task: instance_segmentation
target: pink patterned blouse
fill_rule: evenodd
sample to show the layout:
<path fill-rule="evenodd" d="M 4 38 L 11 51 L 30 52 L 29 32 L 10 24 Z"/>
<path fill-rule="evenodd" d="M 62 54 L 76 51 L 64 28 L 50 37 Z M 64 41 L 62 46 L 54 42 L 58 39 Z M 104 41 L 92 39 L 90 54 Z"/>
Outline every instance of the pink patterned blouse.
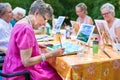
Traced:
<path fill-rule="evenodd" d="M 46 61 L 32 66 L 26 67 L 23 65 L 21 59 L 20 54 L 20 50 L 22 50 L 27 49 L 32 47 L 32 57 L 39 55 L 40 55 L 39 51 L 39 47 L 36 40 L 33 29 L 32 30 L 32 26 L 26 23 L 22 24 L 16 24 L 12 31 L 8 47 L 7 54 L 5 58 L 4 64 L 3 67 L 3 72 L 6 73 L 10 74 L 16 72 L 27 70 L 31 71 L 30 72 L 30 74 L 31 80 L 62 80 L 60 76 L 57 73 Z M 3 80 L 24 80 L 24 76 L 16 76 L 18 77 L 9 78 L 7 79 L 8 78 L 3 78 Z"/>

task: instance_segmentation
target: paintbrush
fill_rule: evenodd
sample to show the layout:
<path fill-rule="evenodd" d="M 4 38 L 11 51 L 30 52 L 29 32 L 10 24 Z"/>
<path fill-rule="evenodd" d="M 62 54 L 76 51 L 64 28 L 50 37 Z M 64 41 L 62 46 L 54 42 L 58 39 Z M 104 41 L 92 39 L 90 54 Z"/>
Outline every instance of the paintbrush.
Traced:
<path fill-rule="evenodd" d="M 108 54 L 103 48 L 102 52 L 103 51 L 105 55 L 106 55 L 110 58 L 112 57 L 109 55 Z"/>
<path fill-rule="evenodd" d="M 59 36 L 59 40 L 61 48 L 62 48 L 61 36 L 60 38 Z"/>

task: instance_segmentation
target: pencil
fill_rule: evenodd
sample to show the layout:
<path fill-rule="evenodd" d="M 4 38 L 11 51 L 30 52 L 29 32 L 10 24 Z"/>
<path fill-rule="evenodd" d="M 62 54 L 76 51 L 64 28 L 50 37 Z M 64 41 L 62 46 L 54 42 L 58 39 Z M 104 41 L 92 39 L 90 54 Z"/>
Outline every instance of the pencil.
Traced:
<path fill-rule="evenodd" d="M 62 49 L 62 44 L 60 36 L 59 38 L 60 44 L 60 45 Z"/>

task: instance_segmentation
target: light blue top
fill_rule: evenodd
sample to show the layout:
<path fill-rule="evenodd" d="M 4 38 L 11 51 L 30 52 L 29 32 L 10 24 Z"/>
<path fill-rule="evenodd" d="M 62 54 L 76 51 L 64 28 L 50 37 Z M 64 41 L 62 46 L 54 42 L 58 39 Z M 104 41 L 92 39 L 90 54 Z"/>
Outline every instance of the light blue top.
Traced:
<path fill-rule="evenodd" d="M 7 22 L 0 18 L 0 48 L 4 48 L 7 49 L 10 36 L 11 33 L 12 27 L 11 23 L 7 23 Z"/>

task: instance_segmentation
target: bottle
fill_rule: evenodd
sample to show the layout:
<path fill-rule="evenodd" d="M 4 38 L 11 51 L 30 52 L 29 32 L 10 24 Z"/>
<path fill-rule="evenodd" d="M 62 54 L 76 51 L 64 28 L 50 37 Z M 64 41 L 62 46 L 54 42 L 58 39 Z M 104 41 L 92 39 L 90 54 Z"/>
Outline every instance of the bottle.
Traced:
<path fill-rule="evenodd" d="M 69 39 L 70 37 L 70 26 L 66 26 L 66 39 Z"/>
<path fill-rule="evenodd" d="M 51 27 L 49 23 L 46 23 L 46 34 L 49 35 L 50 35 L 51 31 Z"/>
<path fill-rule="evenodd" d="M 48 25 L 46 28 L 46 34 L 49 35 L 50 35 L 50 27 Z"/>

